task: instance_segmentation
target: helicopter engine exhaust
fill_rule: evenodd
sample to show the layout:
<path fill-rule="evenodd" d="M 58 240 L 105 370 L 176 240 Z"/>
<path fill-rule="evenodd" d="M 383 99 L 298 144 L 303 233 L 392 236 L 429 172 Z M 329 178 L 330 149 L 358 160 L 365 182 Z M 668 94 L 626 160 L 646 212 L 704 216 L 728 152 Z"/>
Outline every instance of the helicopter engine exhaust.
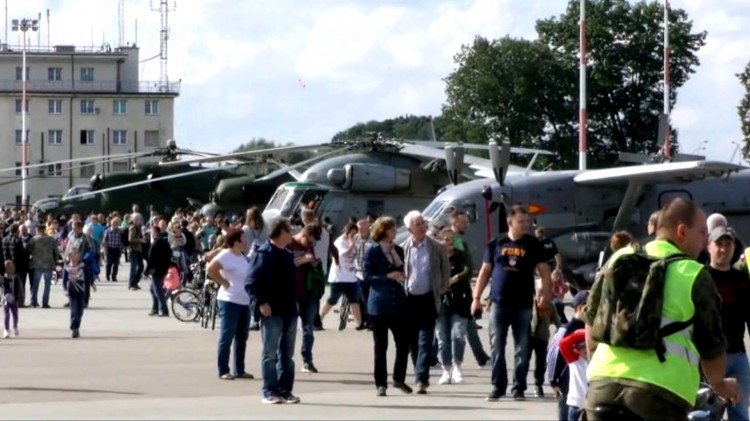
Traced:
<path fill-rule="evenodd" d="M 353 192 L 378 192 L 382 193 L 406 190 L 410 189 L 411 185 L 411 173 L 409 170 L 376 164 L 347 164 L 342 168 L 328 170 L 327 179 L 333 184 Z"/>
<path fill-rule="evenodd" d="M 448 175 L 451 183 L 455 185 L 459 183 L 459 179 L 460 171 L 463 166 L 464 156 L 464 148 L 459 146 L 452 145 L 445 147 L 446 162 L 446 166 L 448 171 Z"/>

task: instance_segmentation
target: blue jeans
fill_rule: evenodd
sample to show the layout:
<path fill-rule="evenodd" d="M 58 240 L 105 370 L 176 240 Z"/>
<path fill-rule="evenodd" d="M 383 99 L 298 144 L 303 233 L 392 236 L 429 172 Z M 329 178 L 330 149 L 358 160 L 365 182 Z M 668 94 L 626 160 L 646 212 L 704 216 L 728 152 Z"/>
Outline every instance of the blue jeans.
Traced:
<path fill-rule="evenodd" d="M 478 365 L 482 365 L 486 364 L 489 357 L 485 351 L 478 332 L 476 320 L 471 318 L 467 321 L 466 328 L 466 339 L 471 349 L 475 359 Z"/>
<path fill-rule="evenodd" d="M 289 317 L 272 316 L 260 318 L 260 327 L 262 346 L 262 353 L 261 364 L 263 381 L 262 392 L 264 397 L 276 396 L 283 397 L 290 395 L 293 389 L 295 374 L 295 365 L 293 359 L 296 338 L 297 316 Z"/>
<path fill-rule="evenodd" d="M 231 346 L 234 341 L 234 375 L 239 376 L 245 374 L 245 360 L 246 348 L 249 335 L 249 306 L 226 301 L 218 300 L 219 312 L 221 319 L 220 332 L 218 344 L 218 366 L 219 376 L 230 373 L 229 362 Z"/>
<path fill-rule="evenodd" d="M 52 269 L 47 270 L 41 269 L 35 269 L 31 289 L 31 302 L 32 306 L 38 305 L 38 291 L 40 282 L 42 277 L 44 278 L 44 287 L 42 301 L 43 305 L 45 306 L 49 305 L 50 292 L 52 277 Z"/>
<path fill-rule="evenodd" d="M 70 314 L 70 330 L 78 330 L 80 327 L 85 307 L 85 292 L 73 291 L 69 292 Z"/>
<path fill-rule="evenodd" d="M 558 413 L 559 421 L 567 421 L 569 418 L 570 407 L 567 404 L 567 394 L 562 392 L 558 398 Z"/>
<path fill-rule="evenodd" d="M 726 373 L 725 377 L 735 377 L 741 389 L 741 397 L 738 402 L 727 406 L 727 416 L 730 421 L 748 420 L 749 415 L 748 413 L 749 407 L 748 400 L 750 397 L 750 367 L 747 354 L 743 353 L 728 353 L 726 361 Z"/>
<path fill-rule="evenodd" d="M 571 421 L 577 421 L 581 418 L 582 408 L 577 407 L 573 406 L 569 406 L 568 409 L 568 420 Z"/>
<path fill-rule="evenodd" d="M 508 385 L 505 352 L 508 330 L 512 328 L 515 348 L 514 375 L 512 393 L 523 393 L 527 387 L 526 379 L 529 367 L 529 354 L 530 326 L 532 315 L 532 309 L 518 309 L 493 303 L 490 314 L 490 336 L 492 365 L 491 382 L 495 391 L 504 394 Z"/>
<path fill-rule="evenodd" d="M 313 356 L 312 352 L 314 343 L 314 322 L 315 318 L 319 313 L 319 308 L 320 300 L 312 293 L 308 292 L 298 297 L 299 316 L 302 326 L 302 336 L 301 355 L 304 364 L 309 364 L 313 362 Z"/>
<path fill-rule="evenodd" d="M 455 365 L 461 365 L 463 361 L 466 344 L 466 334 L 467 318 L 462 317 L 457 314 L 446 309 L 445 305 L 441 305 L 441 309 L 437 319 L 437 332 L 439 358 L 441 365 L 445 368 Z"/>
<path fill-rule="evenodd" d="M 157 311 L 161 314 L 169 314 L 167 304 L 166 295 L 163 287 L 165 276 L 158 276 L 154 275 L 152 278 L 151 286 L 150 290 L 152 298 L 152 312 L 157 312 Z"/>
<path fill-rule="evenodd" d="M 130 264 L 129 287 L 137 287 L 143 273 L 144 267 L 143 257 L 143 253 L 139 251 L 130 251 Z"/>
<path fill-rule="evenodd" d="M 107 280 L 115 281 L 117 277 L 121 255 L 122 249 L 118 248 L 107 247 L 106 260 L 106 270 L 105 274 Z"/>

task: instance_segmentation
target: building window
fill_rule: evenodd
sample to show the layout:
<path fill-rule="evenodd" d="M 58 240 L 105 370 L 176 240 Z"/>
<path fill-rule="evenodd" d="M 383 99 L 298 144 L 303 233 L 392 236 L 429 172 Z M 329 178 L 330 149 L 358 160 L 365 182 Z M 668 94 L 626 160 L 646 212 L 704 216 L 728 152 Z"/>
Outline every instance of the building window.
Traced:
<path fill-rule="evenodd" d="M 113 103 L 113 114 L 116 115 L 125 115 L 127 112 L 127 101 L 125 100 L 114 100 Z"/>
<path fill-rule="evenodd" d="M 80 104 L 80 108 L 81 114 L 86 115 L 90 115 L 95 113 L 95 106 L 94 108 L 95 103 L 94 100 L 81 100 Z"/>
<path fill-rule="evenodd" d="M 81 81 L 84 82 L 93 82 L 94 80 L 94 68 L 81 68 Z"/>
<path fill-rule="evenodd" d="M 85 162 L 81 162 L 80 165 L 80 177 L 85 178 L 89 178 L 93 176 L 94 175 L 95 165 L 92 163 Z"/>
<path fill-rule="evenodd" d="M 146 100 L 145 103 L 145 114 L 148 115 L 158 115 L 159 113 L 159 101 L 157 100 Z"/>
<path fill-rule="evenodd" d="M 94 130 L 81 130 L 80 133 L 80 144 L 83 145 L 93 145 L 94 143 Z"/>
<path fill-rule="evenodd" d="M 52 145 L 62 145 L 63 141 L 62 136 L 63 138 L 63 130 L 49 130 L 48 132 L 49 144 Z"/>
<path fill-rule="evenodd" d="M 18 161 L 14 163 L 16 168 L 15 173 L 16 176 L 22 176 L 21 162 Z"/>
<path fill-rule="evenodd" d="M 62 114 L 62 110 L 63 102 L 61 99 L 52 99 L 48 101 L 48 108 L 49 114 Z"/>
<path fill-rule="evenodd" d="M 159 141 L 160 135 L 159 130 L 147 130 L 144 134 L 144 146 L 149 147 L 158 147 L 160 143 Z"/>
<path fill-rule="evenodd" d="M 15 132 L 15 141 L 16 145 L 20 145 L 23 143 L 22 134 L 22 130 L 18 128 Z M 28 140 L 30 131 L 28 128 L 26 131 L 26 136 L 28 142 Z"/>
<path fill-rule="evenodd" d="M 127 131 L 125 130 L 113 130 L 113 137 L 112 137 L 114 146 L 115 145 L 121 146 L 127 144 Z"/>
<path fill-rule="evenodd" d="M 56 164 L 52 164 L 47 166 L 47 175 L 50 176 L 62 176 L 62 164 L 58 163 Z"/>
<path fill-rule="evenodd" d="M 22 67 L 18 66 L 20 67 L 16 67 L 16 79 L 17 81 L 21 81 L 23 80 Z M 30 71 L 29 67 L 26 67 L 26 80 L 28 81 L 30 78 Z"/>
<path fill-rule="evenodd" d="M 21 105 L 22 103 L 22 99 L 16 99 L 15 102 L 16 114 L 21 114 L 22 113 L 22 109 Z M 25 113 L 29 113 L 30 108 L 29 107 L 29 101 L 28 98 L 25 102 Z"/>
<path fill-rule="evenodd" d="M 129 168 L 128 167 L 128 163 L 126 162 L 113 162 L 112 164 L 112 168 L 113 172 L 128 172 Z"/>
<path fill-rule="evenodd" d="M 62 68 L 58 67 L 51 67 L 49 68 L 48 69 L 48 81 L 61 81 L 62 79 Z"/>

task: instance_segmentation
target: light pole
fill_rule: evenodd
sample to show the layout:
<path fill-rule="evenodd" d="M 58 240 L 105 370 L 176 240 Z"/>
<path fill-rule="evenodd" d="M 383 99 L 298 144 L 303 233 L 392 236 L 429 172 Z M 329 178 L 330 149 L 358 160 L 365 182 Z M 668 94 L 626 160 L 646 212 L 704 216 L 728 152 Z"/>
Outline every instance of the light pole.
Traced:
<path fill-rule="evenodd" d="M 16 32 L 20 30 L 23 34 L 22 65 L 22 98 L 21 103 L 22 125 L 21 133 L 22 145 L 22 160 L 21 164 L 22 174 L 22 206 L 25 210 L 28 206 L 27 185 L 28 171 L 27 167 L 28 163 L 28 138 L 26 134 L 26 90 L 27 86 L 26 45 L 27 45 L 26 32 L 30 29 L 33 31 L 38 31 L 38 20 L 34 19 L 27 19 L 25 18 L 20 20 L 16 19 L 12 19 L 12 31 Z"/>

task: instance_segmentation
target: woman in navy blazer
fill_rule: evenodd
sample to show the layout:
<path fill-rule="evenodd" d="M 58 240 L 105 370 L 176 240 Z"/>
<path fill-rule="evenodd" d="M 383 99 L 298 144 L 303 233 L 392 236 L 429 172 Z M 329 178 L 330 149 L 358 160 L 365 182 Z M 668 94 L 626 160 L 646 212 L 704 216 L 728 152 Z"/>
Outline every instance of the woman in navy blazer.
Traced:
<path fill-rule="evenodd" d="M 405 278 L 403 249 L 393 243 L 397 232 L 395 222 L 392 218 L 382 217 L 376 220 L 371 230 L 371 240 L 366 247 L 363 265 L 364 282 L 369 283 L 370 289 L 367 306 L 374 343 L 374 376 L 378 396 L 386 396 L 388 371 L 387 366 L 388 330 L 393 333 L 396 349 L 396 357 L 393 369 L 393 386 L 409 394 L 412 390 L 405 382 L 409 351 L 409 340 L 405 321 L 403 317 L 406 311 L 406 295 L 404 285 Z"/>

